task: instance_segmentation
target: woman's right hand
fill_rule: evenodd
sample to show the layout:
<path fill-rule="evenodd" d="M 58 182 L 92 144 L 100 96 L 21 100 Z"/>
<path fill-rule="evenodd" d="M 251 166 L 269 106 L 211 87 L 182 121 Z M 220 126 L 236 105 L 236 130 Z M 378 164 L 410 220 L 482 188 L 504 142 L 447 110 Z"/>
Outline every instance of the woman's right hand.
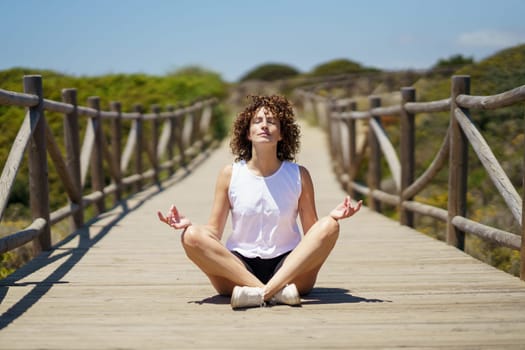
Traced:
<path fill-rule="evenodd" d="M 192 225 L 191 221 L 183 215 L 179 213 L 175 205 L 172 205 L 167 215 L 165 217 L 160 211 L 156 213 L 161 221 L 176 229 L 185 229 Z"/>

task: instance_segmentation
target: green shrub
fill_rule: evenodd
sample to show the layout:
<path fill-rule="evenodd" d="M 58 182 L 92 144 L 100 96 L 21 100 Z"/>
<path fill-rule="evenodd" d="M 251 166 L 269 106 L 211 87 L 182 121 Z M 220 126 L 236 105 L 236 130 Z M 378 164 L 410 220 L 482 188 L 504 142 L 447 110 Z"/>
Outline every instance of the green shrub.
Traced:
<path fill-rule="evenodd" d="M 288 65 L 270 63 L 259 66 L 245 74 L 240 80 L 242 82 L 252 80 L 273 81 L 286 79 L 294 77 L 300 74 L 298 70 Z"/>
<path fill-rule="evenodd" d="M 337 59 L 319 65 L 314 68 L 310 74 L 314 76 L 325 76 L 334 75 L 349 74 L 370 72 L 374 72 L 378 71 L 377 69 L 364 67 L 360 64 L 356 62 L 346 59 Z"/>

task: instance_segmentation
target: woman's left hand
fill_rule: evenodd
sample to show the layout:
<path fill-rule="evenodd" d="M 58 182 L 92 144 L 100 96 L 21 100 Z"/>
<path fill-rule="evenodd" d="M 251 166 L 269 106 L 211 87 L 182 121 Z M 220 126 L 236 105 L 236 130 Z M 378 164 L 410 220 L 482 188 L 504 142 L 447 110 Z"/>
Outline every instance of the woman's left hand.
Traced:
<path fill-rule="evenodd" d="M 362 205 L 362 200 L 361 200 L 354 205 L 351 200 L 349 196 L 346 196 L 343 202 L 341 203 L 332 210 L 329 215 L 336 220 L 344 219 L 349 217 L 353 215 L 358 211 L 359 211 Z"/>

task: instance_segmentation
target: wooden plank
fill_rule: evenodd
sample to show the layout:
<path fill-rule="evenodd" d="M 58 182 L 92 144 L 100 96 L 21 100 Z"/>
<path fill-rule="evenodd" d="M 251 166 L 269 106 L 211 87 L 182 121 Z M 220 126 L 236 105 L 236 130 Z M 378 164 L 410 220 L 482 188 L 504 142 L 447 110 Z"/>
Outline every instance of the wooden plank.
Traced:
<path fill-rule="evenodd" d="M 81 178 L 81 187 L 83 188 L 86 182 L 87 175 L 90 167 L 91 155 L 92 154 L 95 140 L 95 135 L 92 123 L 88 121 L 86 128 L 83 140 L 83 142 L 80 154 Z"/>
<path fill-rule="evenodd" d="M 317 349 L 324 348 L 393 349 L 397 348 L 438 349 L 522 349 L 525 342 L 525 282 L 482 263 L 456 249 L 364 208 L 354 218 L 341 222 L 341 237 L 322 270 L 313 293 L 303 298 L 302 307 L 279 306 L 232 311 L 227 298 L 218 296 L 204 275 L 187 259 L 179 241 L 179 234 L 156 220 L 155 213 L 158 209 L 166 210 L 172 202 L 196 222 L 204 222 L 210 213 L 215 177 L 221 167 L 232 161 L 226 141 L 214 154 L 203 153 L 199 167 L 178 170 L 173 185 L 160 191 L 153 186 L 102 217 L 48 255 L 42 255 L 13 276 L 0 282 L 0 349 L 159 349 L 163 348 L 192 349 Z M 297 160 L 309 169 L 316 187 L 316 201 L 319 214 L 324 215 L 345 195 L 330 169 L 330 162 L 326 157 L 325 136 L 320 131 L 302 125 L 303 149 Z"/>
<path fill-rule="evenodd" d="M 515 220 L 522 226 L 522 208 L 523 204 L 520 196 L 516 190 L 486 141 L 469 118 L 465 115 L 461 109 L 456 108 L 454 112 L 454 116 L 460 125 L 469 142 L 493 183 L 509 208 Z"/>
<path fill-rule="evenodd" d="M 371 128 L 374 132 L 375 136 L 384 155 L 387 163 L 389 167 L 390 173 L 393 179 L 396 186 L 396 190 L 399 190 L 401 186 L 401 165 L 396 151 L 384 130 L 380 125 L 375 119 L 370 119 L 369 124 Z"/>
<path fill-rule="evenodd" d="M 49 126 L 46 121 L 45 126 L 47 147 L 48 153 L 53 162 L 57 173 L 67 193 L 69 199 L 79 199 L 81 196 L 81 194 L 77 188 L 75 181 L 70 173 L 67 165 L 63 158 L 59 147 L 55 139 Z"/>
<path fill-rule="evenodd" d="M 470 93 L 470 76 L 452 76 L 451 93 L 450 119 L 449 132 L 450 142 L 448 182 L 448 209 L 447 232 L 446 236 L 447 243 L 463 250 L 464 248 L 465 233 L 454 226 L 451 222 L 452 218 L 456 216 L 466 216 L 468 164 L 468 143 L 457 120 L 453 117 L 456 106 L 455 98 L 460 94 Z"/>
<path fill-rule="evenodd" d="M 513 89 L 499 94 L 488 96 L 479 96 L 461 95 L 457 96 L 456 100 L 459 105 L 464 108 L 479 109 L 494 109 L 501 108 L 509 106 L 516 104 L 525 100 L 525 85 L 521 86 Z"/>
<path fill-rule="evenodd" d="M 2 218 L 17 174 L 24 156 L 25 151 L 32 134 L 32 127 L 29 112 L 26 112 L 25 117 L 14 141 L 9 152 L 9 154 L 5 164 L 4 164 L 0 178 L 0 218 Z"/>
<path fill-rule="evenodd" d="M 52 245 L 51 240 L 51 234 L 49 222 L 50 217 L 49 208 L 49 195 L 48 172 L 45 121 L 44 112 L 40 102 L 37 106 L 29 108 L 29 115 L 32 126 L 32 132 L 30 141 L 28 145 L 29 194 L 31 214 L 33 219 L 43 218 L 47 224 L 35 242 L 36 250 L 50 250 Z M 26 75 L 23 80 L 24 84 L 24 92 L 34 94 L 42 98 L 43 94 L 42 87 L 42 77 L 38 75 Z"/>
<path fill-rule="evenodd" d="M 25 107 L 29 107 L 36 106 L 39 102 L 39 96 L 32 94 L 24 93 L 20 93 L 8 90 L 0 89 L 0 105 L 13 105 Z"/>

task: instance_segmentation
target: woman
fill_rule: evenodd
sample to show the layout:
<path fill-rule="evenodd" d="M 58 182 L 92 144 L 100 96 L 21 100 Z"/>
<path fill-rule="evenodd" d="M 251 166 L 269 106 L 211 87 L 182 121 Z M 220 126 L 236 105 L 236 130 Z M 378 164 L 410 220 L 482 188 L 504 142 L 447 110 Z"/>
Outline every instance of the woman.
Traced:
<path fill-rule="evenodd" d="M 235 162 L 224 167 L 218 176 L 210 219 L 206 225 L 192 225 L 191 221 L 179 213 L 174 205 L 166 216 L 158 212 L 159 219 L 176 229 L 184 229 L 181 240 L 187 255 L 207 276 L 220 295 L 231 295 L 232 308 L 259 306 L 268 302 L 295 305 L 300 305 L 300 296 L 309 293 L 314 285 L 319 271 L 335 244 L 339 233 L 338 220 L 350 217 L 361 208 L 361 201 L 353 205 L 348 196 L 326 216 L 318 220 L 314 199 L 314 190 L 312 180 L 307 169 L 292 162 L 299 148 L 300 131 L 290 102 L 282 96 L 251 96 L 252 101 L 235 120 L 230 145 L 236 158 Z M 232 232 L 224 246 L 221 241 L 228 215 L 232 211 Z M 297 223 L 298 214 L 305 236 L 301 237 Z"/>

